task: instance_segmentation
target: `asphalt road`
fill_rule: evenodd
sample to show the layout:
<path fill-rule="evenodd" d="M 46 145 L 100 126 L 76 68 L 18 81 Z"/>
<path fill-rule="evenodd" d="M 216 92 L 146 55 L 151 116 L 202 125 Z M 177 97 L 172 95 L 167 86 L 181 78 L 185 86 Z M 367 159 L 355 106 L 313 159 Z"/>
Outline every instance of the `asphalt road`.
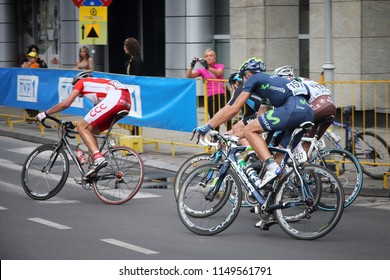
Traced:
<path fill-rule="evenodd" d="M 346 209 L 340 222 L 332 232 L 319 240 L 311 241 L 300 241 L 287 236 L 276 224 L 268 231 L 261 231 L 253 227 L 258 218 L 246 208 L 242 209 L 239 216 L 230 228 L 218 235 L 209 237 L 195 235 L 187 230 L 181 223 L 178 217 L 172 189 L 170 185 L 166 188 L 143 187 L 134 199 L 123 205 L 113 206 L 102 203 L 92 191 L 87 191 L 73 184 L 74 168 L 70 177 L 69 182 L 57 196 L 47 201 L 35 201 L 26 196 L 20 184 L 20 172 L 26 156 L 37 144 L 0 136 L 0 172 L 1 176 L 0 189 L 0 259 L 5 260 L 303 260 L 390 260 L 390 239 L 388 235 L 390 231 L 390 202 L 388 198 L 377 198 L 363 197 Z M 146 176 L 171 178 L 174 173 L 153 168 L 147 168 Z"/>

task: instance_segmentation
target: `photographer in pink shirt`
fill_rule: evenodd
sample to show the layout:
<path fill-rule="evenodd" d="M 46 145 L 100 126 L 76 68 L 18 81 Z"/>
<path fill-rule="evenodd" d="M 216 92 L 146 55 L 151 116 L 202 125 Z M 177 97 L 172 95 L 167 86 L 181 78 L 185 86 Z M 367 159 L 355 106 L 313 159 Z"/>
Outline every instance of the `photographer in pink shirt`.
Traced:
<path fill-rule="evenodd" d="M 209 79 L 224 79 L 224 64 L 218 64 L 217 59 L 216 52 L 212 49 L 207 49 L 204 54 L 203 60 L 195 55 L 192 61 L 190 67 L 187 72 L 187 78 L 193 78 L 202 77 L 203 79 L 208 80 L 207 85 L 208 107 L 208 114 L 211 119 L 215 113 L 226 104 L 228 97 L 224 95 L 226 91 L 225 87 L 225 83 L 222 81 L 214 81 Z M 198 62 L 203 68 L 194 69 L 195 65 Z M 214 128 L 217 130 L 219 128 Z"/>

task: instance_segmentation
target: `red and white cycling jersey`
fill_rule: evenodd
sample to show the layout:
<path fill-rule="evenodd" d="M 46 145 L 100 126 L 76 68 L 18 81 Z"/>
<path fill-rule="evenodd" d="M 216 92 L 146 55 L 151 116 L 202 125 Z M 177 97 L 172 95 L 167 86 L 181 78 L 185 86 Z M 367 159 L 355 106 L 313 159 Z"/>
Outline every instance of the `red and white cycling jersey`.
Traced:
<path fill-rule="evenodd" d="M 80 80 L 75 84 L 74 89 L 80 91 L 80 97 L 84 97 L 88 99 L 95 105 L 96 105 L 104 99 L 111 90 L 119 90 L 128 89 L 124 85 L 119 82 L 115 80 L 110 80 L 102 78 L 94 78 L 85 78 Z"/>
<path fill-rule="evenodd" d="M 84 97 L 92 101 L 95 106 L 88 113 L 84 118 L 93 128 L 97 128 L 100 132 L 103 131 L 109 127 L 113 119 L 119 111 L 130 111 L 131 107 L 131 100 L 129 91 L 124 85 L 117 81 L 100 78 L 85 78 L 80 80 L 75 84 L 74 89 L 80 91 L 80 97 Z"/>

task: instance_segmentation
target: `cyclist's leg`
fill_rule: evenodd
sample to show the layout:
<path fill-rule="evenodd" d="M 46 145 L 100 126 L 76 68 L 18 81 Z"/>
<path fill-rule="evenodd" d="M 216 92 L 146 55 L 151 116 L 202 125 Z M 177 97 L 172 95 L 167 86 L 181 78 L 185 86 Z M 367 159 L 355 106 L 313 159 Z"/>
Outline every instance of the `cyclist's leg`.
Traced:
<path fill-rule="evenodd" d="M 101 168 L 107 165 L 107 161 L 103 157 L 98 148 L 97 141 L 91 132 L 99 133 L 109 128 L 112 124 L 116 117 L 118 112 L 125 110 L 130 110 L 130 102 L 128 92 L 123 90 L 113 90 L 112 92 L 108 93 L 105 99 L 98 104 L 85 116 L 83 121 L 80 124 L 81 127 L 80 135 L 93 156 L 94 162 L 89 171 L 86 172 L 85 177 L 87 178 L 98 171 Z"/>

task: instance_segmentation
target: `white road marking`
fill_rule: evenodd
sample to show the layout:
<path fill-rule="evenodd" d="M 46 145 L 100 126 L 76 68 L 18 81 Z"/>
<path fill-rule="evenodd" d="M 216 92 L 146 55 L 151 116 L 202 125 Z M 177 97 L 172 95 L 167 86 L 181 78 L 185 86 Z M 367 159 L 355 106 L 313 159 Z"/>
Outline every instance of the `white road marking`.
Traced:
<path fill-rule="evenodd" d="M 39 218 L 28 218 L 28 220 L 42 224 L 48 226 L 59 229 L 71 229 L 73 228 L 63 225 L 43 219 Z"/>
<path fill-rule="evenodd" d="M 127 249 L 145 254 L 158 254 L 159 252 L 154 251 L 141 247 L 128 243 L 124 242 L 114 239 L 101 239 L 101 241 L 114 245 Z"/>
<path fill-rule="evenodd" d="M 0 206 L 0 210 L 7 210 L 7 208 Z"/>
<path fill-rule="evenodd" d="M 22 148 L 17 148 L 7 149 L 7 150 L 15 153 L 28 155 L 35 149 L 37 148 L 35 147 L 24 147 Z"/>

